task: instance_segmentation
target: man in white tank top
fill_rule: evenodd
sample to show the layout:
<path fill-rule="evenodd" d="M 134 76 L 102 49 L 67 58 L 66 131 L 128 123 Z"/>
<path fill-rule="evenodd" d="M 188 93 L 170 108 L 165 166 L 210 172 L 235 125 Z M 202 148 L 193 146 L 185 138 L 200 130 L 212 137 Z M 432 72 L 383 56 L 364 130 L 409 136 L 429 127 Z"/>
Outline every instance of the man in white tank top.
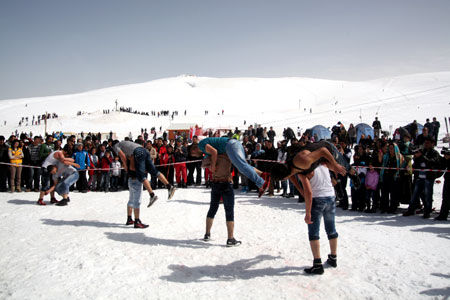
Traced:
<path fill-rule="evenodd" d="M 325 227 L 329 241 L 331 253 L 328 257 L 327 263 L 333 267 L 337 267 L 337 242 L 338 234 L 335 227 L 335 192 L 331 182 L 329 170 L 326 166 L 320 165 L 313 171 L 305 175 L 299 175 L 303 188 L 297 187 L 305 199 L 305 208 L 306 212 L 304 220 L 308 227 L 308 232 L 310 245 L 314 259 L 312 267 L 304 270 L 309 274 L 323 274 L 324 272 L 320 252 L 320 244 L 319 239 L 320 223 L 323 215 Z"/>
<path fill-rule="evenodd" d="M 42 165 L 42 183 L 39 198 L 36 205 L 46 205 L 43 199 L 47 192 L 50 188 L 53 182 L 51 179 L 52 174 L 48 173 L 47 167 L 51 165 L 56 165 L 60 162 L 66 165 L 73 165 L 74 161 L 71 157 L 71 151 L 67 144 L 62 151 L 56 151 L 49 154 L 45 160 Z M 54 204 L 58 203 L 54 195 L 54 190 L 52 190 L 50 194 L 51 194 L 51 199 L 50 204 Z"/>

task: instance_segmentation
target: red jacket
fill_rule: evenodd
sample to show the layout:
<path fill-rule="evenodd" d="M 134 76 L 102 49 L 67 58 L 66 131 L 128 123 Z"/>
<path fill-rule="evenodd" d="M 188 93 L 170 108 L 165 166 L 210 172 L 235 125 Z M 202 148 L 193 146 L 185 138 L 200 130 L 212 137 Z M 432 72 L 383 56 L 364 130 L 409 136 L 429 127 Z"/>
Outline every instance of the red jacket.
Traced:
<path fill-rule="evenodd" d="M 168 162 L 168 157 L 167 150 L 165 146 L 161 146 L 158 152 L 159 154 L 159 164 L 162 165 L 166 165 Z"/>
<path fill-rule="evenodd" d="M 101 159 L 100 163 L 100 167 L 102 172 L 108 172 L 110 169 L 110 164 L 111 164 L 113 160 L 111 156 L 108 159 L 105 154 Z"/>

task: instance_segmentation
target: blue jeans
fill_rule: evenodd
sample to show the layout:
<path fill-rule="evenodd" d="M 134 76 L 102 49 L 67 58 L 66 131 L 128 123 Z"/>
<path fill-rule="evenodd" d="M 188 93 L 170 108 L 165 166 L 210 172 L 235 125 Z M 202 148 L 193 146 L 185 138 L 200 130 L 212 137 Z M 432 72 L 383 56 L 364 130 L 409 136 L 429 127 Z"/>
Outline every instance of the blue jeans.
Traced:
<path fill-rule="evenodd" d="M 231 183 L 225 182 L 227 183 L 219 183 L 211 182 L 211 198 L 210 207 L 206 217 L 210 218 L 214 218 L 219 206 L 220 199 L 223 198 L 223 204 L 225 209 L 226 221 L 234 221 L 234 204 L 235 200 L 234 195 L 234 191 Z"/>
<path fill-rule="evenodd" d="M 52 181 L 52 176 L 47 170 L 47 168 L 42 167 L 41 170 L 41 180 L 42 182 L 40 191 L 42 191 L 44 192 L 49 190 L 52 185 L 53 179 Z"/>
<path fill-rule="evenodd" d="M 419 203 L 419 198 L 423 192 L 424 198 L 424 212 L 426 213 L 430 213 L 432 209 L 433 196 L 433 192 L 434 180 L 430 180 L 420 178 L 416 180 L 413 193 L 408 210 L 409 211 L 413 211 L 418 207 Z"/>
<path fill-rule="evenodd" d="M 226 153 L 234 166 L 239 170 L 239 172 L 255 183 L 258 188 L 261 188 L 264 184 L 264 180 L 258 175 L 253 167 L 248 164 L 245 158 L 245 152 L 243 147 L 241 143 L 234 139 L 230 139 L 226 145 Z"/>
<path fill-rule="evenodd" d="M 335 146 L 331 143 L 327 141 L 325 141 L 325 142 L 330 145 L 327 147 L 336 161 L 336 162 L 345 167 L 348 172 L 351 168 L 350 164 L 348 162 Z"/>
<path fill-rule="evenodd" d="M 150 154 L 146 149 L 142 147 L 139 147 L 134 150 L 133 154 L 135 162 L 136 174 L 137 178 L 139 182 L 143 182 L 147 177 L 147 172 L 148 172 L 153 176 L 158 177 L 160 173 L 155 167 L 151 159 Z"/>
<path fill-rule="evenodd" d="M 143 186 L 141 182 L 136 179 L 128 178 L 129 196 L 129 201 L 127 205 L 127 206 L 132 207 L 136 209 L 139 209 L 141 204 L 141 196 L 143 188 Z"/>
<path fill-rule="evenodd" d="M 312 224 L 308 224 L 308 233 L 310 242 L 311 241 L 320 239 L 319 232 L 322 215 L 324 219 L 325 229 L 327 233 L 328 239 L 333 239 L 338 237 L 335 227 L 335 196 L 331 196 L 329 197 L 321 197 L 313 198 L 312 205 L 311 214 L 311 218 Z"/>
<path fill-rule="evenodd" d="M 104 190 L 105 191 L 109 189 L 110 185 L 110 172 L 108 171 L 102 171 L 101 176 L 101 181 L 100 188 Z"/>
<path fill-rule="evenodd" d="M 69 189 L 79 178 L 79 173 L 77 172 L 75 172 L 73 173 L 64 179 L 60 180 L 57 184 L 55 188 L 55 191 L 61 196 L 65 194 L 69 194 Z"/>

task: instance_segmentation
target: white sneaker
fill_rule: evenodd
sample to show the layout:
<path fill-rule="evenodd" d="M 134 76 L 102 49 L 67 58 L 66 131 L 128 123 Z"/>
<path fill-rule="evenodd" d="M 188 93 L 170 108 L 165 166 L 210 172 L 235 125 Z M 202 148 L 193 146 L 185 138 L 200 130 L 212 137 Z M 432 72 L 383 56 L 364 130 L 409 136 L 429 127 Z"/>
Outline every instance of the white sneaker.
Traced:
<path fill-rule="evenodd" d="M 149 203 L 147 207 L 149 207 L 153 205 L 155 201 L 156 202 L 158 200 L 158 196 L 156 194 L 152 197 L 150 197 Z"/>

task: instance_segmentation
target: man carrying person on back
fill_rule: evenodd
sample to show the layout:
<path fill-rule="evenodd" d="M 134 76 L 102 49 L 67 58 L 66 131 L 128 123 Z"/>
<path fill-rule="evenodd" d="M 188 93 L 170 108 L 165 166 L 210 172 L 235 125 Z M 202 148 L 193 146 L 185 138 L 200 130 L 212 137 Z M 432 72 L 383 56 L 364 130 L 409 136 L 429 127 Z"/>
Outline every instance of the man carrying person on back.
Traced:
<path fill-rule="evenodd" d="M 130 170 L 135 169 L 137 180 L 142 183 L 144 187 L 148 192 L 150 196 L 150 201 L 149 205 L 151 205 L 157 200 L 157 196 L 154 194 L 147 177 L 147 171 L 153 176 L 155 176 L 168 188 L 168 200 L 172 198 L 176 188 L 168 182 L 166 178 L 161 172 L 157 171 L 151 159 L 150 154 L 145 148 L 138 144 L 128 141 L 121 141 L 115 140 L 112 147 L 114 151 L 120 158 L 125 171 L 128 171 L 128 166 L 127 159 L 130 159 Z"/>
<path fill-rule="evenodd" d="M 314 260 L 311 268 L 304 269 L 305 273 L 310 274 L 316 274 L 320 275 L 324 273 L 324 270 L 321 259 L 319 236 L 321 219 L 324 218 L 324 223 L 329 242 L 331 254 L 328 255 L 327 263 L 336 269 L 337 265 L 337 242 L 338 234 L 335 227 L 335 194 L 334 189 L 331 183 L 330 173 L 327 167 L 320 165 L 311 172 L 305 175 L 298 175 L 303 187 L 297 184 L 296 187 L 305 199 L 305 222 L 308 226 L 308 233 L 310 245 Z"/>

